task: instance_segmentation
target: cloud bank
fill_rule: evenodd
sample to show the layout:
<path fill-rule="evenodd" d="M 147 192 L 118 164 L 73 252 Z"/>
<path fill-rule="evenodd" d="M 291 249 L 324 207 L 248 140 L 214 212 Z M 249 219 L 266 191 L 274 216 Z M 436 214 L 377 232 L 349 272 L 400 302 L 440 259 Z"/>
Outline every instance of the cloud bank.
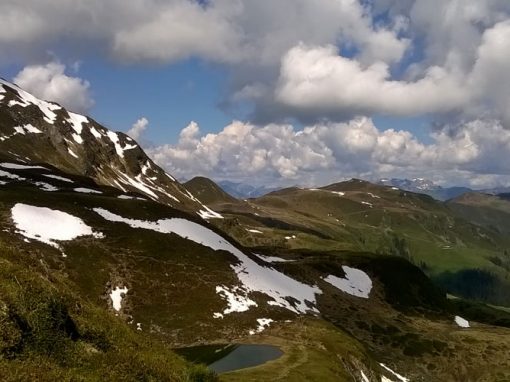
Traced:
<path fill-rule="evenodd" d="M 251 183 L 278 185 L 312 185 L 323 184 L 353 177 L 360 177 L 374 180 L 388 176 L 427 177 L 441 184 L 461 184 L 487 187 L 493 185 L 510 184 L 510 162 L 501 159 L 510 155 L 510 133 L 499 122 L 476 120 L 463 125 L 451 126 L 431 135 L 433 143 L 423 144 L 409 132 L 393 130 L 379 131 L 369 117 L 359 117 L 344 123 L 321 123 L 309 126 L 299 131 L 290 125 L 272 124 L 261 126 L 235 121 L 218 133 L 202 135 L 198 125 L 193 122 L 182 130 L 177 144 L 152 147 L 147 151 L 154 159 L 178 177 L 189 178 L 198 175 L 205 175 L 218 180 L 234 179 Z"/>
<path fill-rule="evenodd" d="M 510 120 L 507 71 L 510 65 L 510 57 L 507 53 L 510 43 L 510 3 L 506 0 L 318 0 L 311 2 L 307 0 L 220 0 L 198 1 L 191 0 L 77 1 L 55 0 L 4 0 L 0 5 L 0 49 L 5 53 L 0 60 L 38 60 L 54 47 L 69 55 L 101 54 L 120 63 L 143 64 L 152 63 L 169 64 L 192 57 L 224 65 L 230 74 L 229 88 L 223 101 L 225 108 L 246 100 L 254 105 L 253 120 L 271 122 L 294 118 L 308 122 L 322 119 L 347 120 L 361 113 L 370 115 L 377 113 L 396 115 L 434 114 L 477 118 L 483 113 L 502 120 L 507 126 Z"/>

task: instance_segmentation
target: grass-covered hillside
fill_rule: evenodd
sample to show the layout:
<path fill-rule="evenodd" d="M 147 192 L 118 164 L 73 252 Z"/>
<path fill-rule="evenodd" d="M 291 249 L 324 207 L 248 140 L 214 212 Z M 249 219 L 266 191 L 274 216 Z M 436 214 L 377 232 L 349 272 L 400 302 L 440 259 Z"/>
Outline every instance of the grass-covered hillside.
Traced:
<path fill-rule="evenodd" d="M 0 241 L 2 320 L 2 371 L 12 380 L 30 380 L 36 375 L 39 380 L 197 380 L 270 380 L 293 381 L 308 380 L 341 381 L 359 380 L 362 371 L 371 382 L 393 376 L 380 363 L 412 379 L 455 381 L 473 374 L 486 381 L 508 377 L 509 361 L 504 350 L 510 335 L 506 312 L 457 300 L 451 301 L 420 269 L 401 256 L 394 256 L 348 248 L 321 246 L 335 230 L 329 232 L 306 219 L 292 222 L 304 231 L 293 228 L 281 242 L 286 245 L 246 247 L 227 237 L 211 224 L 233 224 L 231 218 L 204 220 L 149 200 L 140 195 L 120 193 L 117 189 L 97 185 L 93 181 L 59 172 L 48 167 L 1 162 Z M 285 353 L 281 358 L 258 367 L 215 376 L 198 366 L 192 366 L 172 352 L 172 348 L 214 343 L 260 343 L 277 345 Z M 56 211 L 80 220 L 80 235 L 72 239 L 52 237 L 62 215 L 55 216 Z M 257 228 L 276 237 L 290 229 L 263 226 L 254 219 L 252 225 L 242 220 L 250 217 L 237 216 L 239 227 Z M 302 240 L 317 235 L 316 248 L 292 248 L 289 242 Z M 454 321 L 455 314 L 470 320 L 470 329 L 460 328 Z M 70 235 L 76 221 L 70 220 L 60 231 Z M 264 205 L 247 204 L 263 217 Z M 429 203 L 416 198 L 412 203 Z M 308 191 L 316 195 L 327 191 Z M 42 215 L 43 225 L 37 222 Z"/>
<path fill-rule="evenodd" d="M 290 188 L 274 192 L 259 198 L 237 203 L 212 202 L 208 204 L 228 218 L 214 223 L 226 230 L 244 245 L 328 251 L 342 250 L 367 252 L 404 257 L 419 267 L 450 293 L 500 305 L 510 305 L 509 258 L 510 240 L 504 227 L 508 226 L 508 201 L 498 197 L 478 194 L 469 194 L 447 203 L 434 200 L 429 196 L 401 190 L 394 187 L 381 186 L 358 180 L 353 180 L 315 189 Z"/>
<path fill-rule="evenodd" d="M 63 271 L 52 269 L 41 259 L 26 251 L 11 245 L 2 238 L 0 245 L 0 369 L 3 381 L 165 381 L 213 381 L 217 378 L 205 369 L 187 363 L 173 352 L 168 345 L 144 334 L 133 331 L 123 320 L 79 293 L 77 286 Z"/>
<path fill-rule="evenodd" d="M 370 381 L 501 381 L 510 380 L 510 359 L 507 349 L 510 338 L 510 313 L 500 306 L 507 304 L 506 236 L 499 231 L 459 213 L 454 206 L 436 201 L 429 197 L 355 180 L 316 189 L 287 188 L 256 199 L 238 201 L 218 189 L 214 183 L 201 177 L 187 183 L 190 191 L 150 161 L 135 142 L 51 103 L 39 100 L 13 85 L 1 81 L 0 114 L 0 376 L 7 381 Z M 217 348 L 218 353 L 201 355 L 202 360 L 216 359 L 238 344 L 275 345 L 282 356 L 260 365 L 217 375 L 198 362 L 190 363 L 179 356 Z"/>

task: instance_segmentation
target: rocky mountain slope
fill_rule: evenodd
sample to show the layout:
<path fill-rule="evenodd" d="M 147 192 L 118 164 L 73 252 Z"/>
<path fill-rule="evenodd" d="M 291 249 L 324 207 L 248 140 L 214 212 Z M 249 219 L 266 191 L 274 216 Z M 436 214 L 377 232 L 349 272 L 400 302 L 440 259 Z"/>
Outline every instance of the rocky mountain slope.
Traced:
<path fill-rule="evenodd" d="M 318 189 L 286 189 L 247 202 L 229 199 L 204 178 L 190 183 L 191 192 L 150 161 L 136 143 L 120 133 L 111 132 L 87 118 L 74 115 L 57 105 L 36 99 L 11 84 L 2 81 L 0 93 L 0 375 L 7 381 L 41 380 L 128 381 L 364 381 L 490 381 L 510 379 L 510 359 L 506 350 L 510 339 L 510 313 L 466 300 L 447 300 L 445 292 L 429 279 L 417 260 L 426 258 L 430 267 L 440 267 L 439 256 L 457 264 L 483 261 L 500 239 L 495 233 L 453 215 L 447 206 L 425 196 L 355 180 Z M 221 350 L 231 343 L 267 344 L 279 347 L 284 355 L 260 366 L 216 375 L 202 367 L 190 364 L 174 352 L 196 345 L 214 345 Z M 222 209 L 222 219 L 199 201 L 199 197 Z"/>
<path fill-rule="evenodd" d="M 38 99 L 11 83 L 0 79 L 0 146 L 1 158 L 31 163 L 44 163 L 56 167 L 65 172 L 90 178 L 103 185 L 114 187 L 124 192 L 130 191 L 139 193 L 153 200 L 184 210 L 198 213 L 204 217 L 219 217 L 196 200 L 171 176 L 154 163 L 144 152 L 136 142 L 126 135 L 108 130 L 90 118 L 69 111 L 56 104 Z"/>

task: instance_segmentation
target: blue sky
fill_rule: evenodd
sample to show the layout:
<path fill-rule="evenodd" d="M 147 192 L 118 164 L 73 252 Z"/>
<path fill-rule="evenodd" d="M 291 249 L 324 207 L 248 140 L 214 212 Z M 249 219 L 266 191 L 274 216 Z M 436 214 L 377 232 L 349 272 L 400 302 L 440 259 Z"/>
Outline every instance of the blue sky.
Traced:
<path fill-rule="evenodd" d="M 138 118 L 145 117 L 150 121 L 151 128 L 147 133 L 146 139 L 156 142 L 176 142 L 179 132 L 192 120 L 197 121 L 206 132 L 216 131 L 230 122 L 231 118 L 219 109 L 218 105 L 224 91 L 226 73 L 219 67 L 192 58 L 169 66 L 157 65 L 147 67 L 136 65 L 115 65 L 102 61 L 85 61 L 81 66 L 79 75 L 91 82 L 95 105 L 90 112 L 98 121 L 115 130 L 127 131 Z"/>
<path fill-rule="evenodd" d="M 441 184 L 484 185 L 510 185 L 510 168 L 501 167 L 499 158 L 509 154 L 510 102 L 510 54 L 510 3 L 506 0 L 397 0 L 379 1 L 323 0 L 237 1 L 211 0 L 207 2 L 188 0 L 139 0 L 132 2 L 113 0 L 106 3 L 88 0 L 85 6 L 62 0 L 28 0 L 22 3 L 9 1 L 0 4 L 0 21 L 4 27 L 0 36 L 0 74 L 14 80 L 34 94 L 91 116 L 110 129 L 132 133 L 159 164 L 182 179 L 202 174 L 213 178 L 284 185 L 335 181 L 355 176 L 374 180 L 380 177 L 427 177 Z M 142 117 L 149 123 L 140 131 L 129 130 Z"/>

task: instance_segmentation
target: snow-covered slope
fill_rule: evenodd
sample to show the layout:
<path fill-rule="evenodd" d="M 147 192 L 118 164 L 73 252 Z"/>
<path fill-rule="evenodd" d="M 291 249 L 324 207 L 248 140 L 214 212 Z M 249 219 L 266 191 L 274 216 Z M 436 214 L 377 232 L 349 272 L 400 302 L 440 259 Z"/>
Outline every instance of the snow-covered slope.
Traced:
<path fill-rule="evenodd" d="M 135 141 L 125 134 L 111 131 L 107 129 L 88 117 L 71 112 L 57 104 L 39 99 L 15 85 L 0 78 L 0 155 L 2 159 L 28 163 L 44 163 L 49 164 L 67 173 L 84 176 L 94 179 L 97 183 L 114 187 L 125 192 L 130 191 L 140 193 L 153 200 L 190 212 L 195 212 L 205 218 L 221 217 L 204 206 L 196 199 L 178 182 L 152 161 Z"/>

